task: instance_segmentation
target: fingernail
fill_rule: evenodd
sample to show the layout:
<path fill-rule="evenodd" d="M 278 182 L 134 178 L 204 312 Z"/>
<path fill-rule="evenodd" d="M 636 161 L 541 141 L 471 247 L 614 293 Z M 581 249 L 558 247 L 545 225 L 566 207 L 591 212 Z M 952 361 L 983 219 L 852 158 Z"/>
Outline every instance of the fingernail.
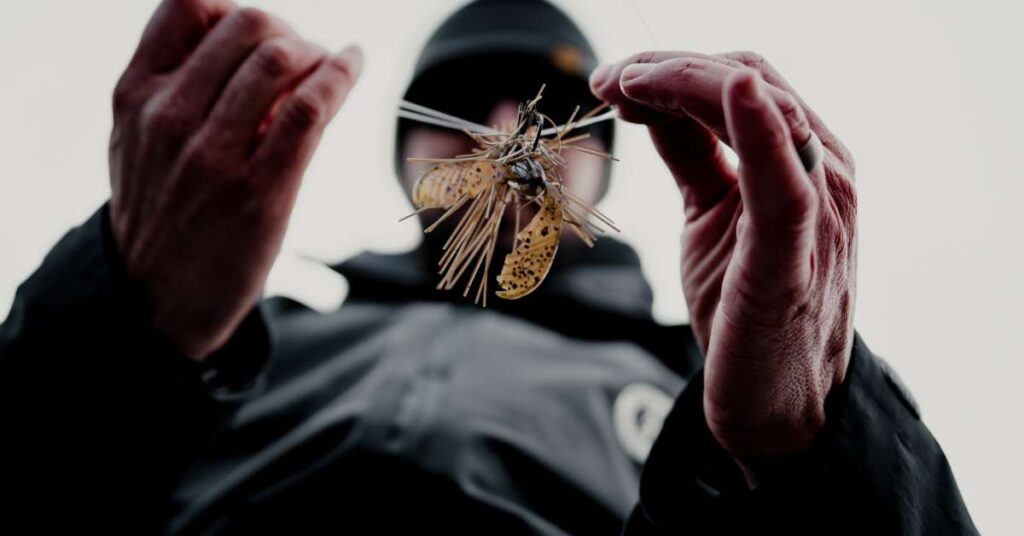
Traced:
<path fill-rule="evenodd" d="M 589 80 L 591 88 L 597 89 L 605 84 L 612 70 L 612 66 L 609 64 L 603 64 L 596 68 L 592 73 Z"/>
<path fill-rule="evenodd" d="M 343 60 L 348 65 L 351 70 L 350 73 L 354 79 L 360 75 L 363 65 L 364 57 L 361 48 L 357 45 L 351 45 L 341 50 L 337 55 L 337 57 Z"/>
<path fill-rule="evenodd" d="M 626 67 L 623 71 L 620 80 L 622 84 L 627 84 L 633 82 L 650 72 L 655 68 L 655 64 L 633 64 Z"/>

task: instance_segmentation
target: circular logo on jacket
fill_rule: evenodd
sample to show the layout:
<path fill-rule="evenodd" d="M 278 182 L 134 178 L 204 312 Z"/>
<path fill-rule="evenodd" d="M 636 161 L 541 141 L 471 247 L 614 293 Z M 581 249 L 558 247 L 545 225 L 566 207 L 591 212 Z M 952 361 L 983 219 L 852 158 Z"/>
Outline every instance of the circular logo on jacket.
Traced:
<path fill-rule="evenodd" d="M 628 456 L 639 463 L 644 463 L 652 447 L 673 404 L 673 398 L 657 387 L 647 383 L 637 382 L 625 386 L 616 397 L 613 408 L 613 422 L 618 439 Z"/>

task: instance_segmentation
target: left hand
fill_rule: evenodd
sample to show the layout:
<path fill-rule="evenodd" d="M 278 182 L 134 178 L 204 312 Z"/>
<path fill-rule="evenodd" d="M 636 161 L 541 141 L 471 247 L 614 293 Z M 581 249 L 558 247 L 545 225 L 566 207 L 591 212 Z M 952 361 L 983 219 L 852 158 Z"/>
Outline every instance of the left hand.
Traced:
<path fill-rule="evenodd" d="M 682 253 L 682 281 L 695 332 L 706 357 L 704 407 L 708 427 L 721 445 L 737 459 L 753 484 L 759 467 L 809 448 L 825 422 L 824 401 L 830 390 L 844 381 L 852 345 L 856 257 L 854 167 L 848 151 L 767 62 L 753 53 L 710 55 L 685 52 L 650 52 L 595 70 L 590 83 L 596 96 L 618 107 L 622 119 L 646 125 L 660 154 L 676 180 L 683 197 L 686 216 Z M 796 151 L 814 131 L 826 150 L 823 164 L 806 173 Z M 726 161 L 719 142 L 727 143 L 739 156 L 738 170 Z"/>

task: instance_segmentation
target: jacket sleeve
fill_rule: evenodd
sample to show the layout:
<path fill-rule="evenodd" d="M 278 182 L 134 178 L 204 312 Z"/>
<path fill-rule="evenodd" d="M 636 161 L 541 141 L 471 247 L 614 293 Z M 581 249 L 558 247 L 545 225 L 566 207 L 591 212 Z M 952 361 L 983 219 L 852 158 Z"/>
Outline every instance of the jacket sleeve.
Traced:
<path fill-rule="evenodd" d="M 826 399 L 826 427 L 810 451 L 783 463 L 761 485 L 750 491 L 732 457 L 715 442 L 703 416 L 703 373 L 699 373 L 676 402 L 653 448 L 642 473 L 640 500 L 624 530 L 626 536 L 686 534 L 865 534 L 952 535 L 977 534 L 942 450 L 922 422 L 913 399 L 884 362 L 873 354 L 856 334 L 847 380 Z"/>
<path fill-rule="evenodd" d="M 0 525 L 30 520 L 33 525 L 61 525 L 145 528 L 159 526 L 168 514 L 170 490 L 240 402 L 260 392 L 271 342 L 261 308 L 255 307 L 226 344 L 201 364 L 187 358 L 149 328 L 145 294 L 125 278 L 109 227 L 106 204 L 87 221 L 65 235 L 50 252 L 36 272 L 19 287 L 9 316 L 0 327 L 0 421 L 4 435 L 0 445 L 0 486 L 6 499 Z"/>

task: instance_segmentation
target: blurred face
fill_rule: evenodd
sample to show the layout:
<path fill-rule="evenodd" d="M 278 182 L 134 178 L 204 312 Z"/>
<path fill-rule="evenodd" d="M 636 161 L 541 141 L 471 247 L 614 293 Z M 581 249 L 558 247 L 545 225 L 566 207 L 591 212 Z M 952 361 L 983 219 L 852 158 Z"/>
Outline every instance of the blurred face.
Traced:
<path fill-rule="evenodd" d="M 476 148 L 476 143 L 462 132 L 425 126 L 417 126 L 410 131 L 403 146 L 403 157 L 436 158 L 449 158 L 470 152 Z M 597 202 L 601 189 L 605 161 L 599 157 L 572 150 L 564 150 L 563 155 L 569 161 L 562 174 L 566 187 L 592 205 Z M 496 104 L 487 120 L 486 125 L 498 125 L 503 128 L 515 122 L 519 103 L 509 99 L 500 101 Z M 403 186 L 407 193 L 411 193 L 412 186 L 420 175 L 435 164 L 428 162 L 406 162 L 404 167 Z M 587 139 L 576 144 L 600 150 L 607 150 L 599 140 Z"/>
<path fill-rule="evenodd" d="M 434 158 L 448 158 L 471 152 L 477 147 L 475 142 L 462 132 L 425 126 L 412 127 L 406 138 L 403 147 L 403 157 Z M 592 205 L 596 203 L 600 194 L 606 162 L 600 157 L 566 149 L 562 153 L 568 162 L 561 174 L 566 188 Z M 504 129 L 515 122 L 517 117 L 518 102 L 510 99 L 499 101 L 494 107 L 485 124 L 497 125 Z M 435 164 L 430 162 L 413 161 L 404 163 L 403 186 L 407 194 L 411 195 L 412 187 L 419 176 Z M 513 226 L 503 224 L 501 236 L 502 247 L 508 247 L 512 242 Z M 420 214 L 420 222 L 429 225 L 442 213 L 438 210 Z M 588 139 L 576 144 L 604 151 L 604 144 L 598 140 Z M 523 210 L 521 217 L 524 226 L 536 211 L 532 205 Z M 448 238 L 443 226 L 432 234 Z M 572 232 L 563 233 L 563 238 L 576 238 Z M 454 224 L 458 222 L 458 218 L 452 217 L 444 222 Z M 513 209 L 510 205 L 507 218 Z"/>

